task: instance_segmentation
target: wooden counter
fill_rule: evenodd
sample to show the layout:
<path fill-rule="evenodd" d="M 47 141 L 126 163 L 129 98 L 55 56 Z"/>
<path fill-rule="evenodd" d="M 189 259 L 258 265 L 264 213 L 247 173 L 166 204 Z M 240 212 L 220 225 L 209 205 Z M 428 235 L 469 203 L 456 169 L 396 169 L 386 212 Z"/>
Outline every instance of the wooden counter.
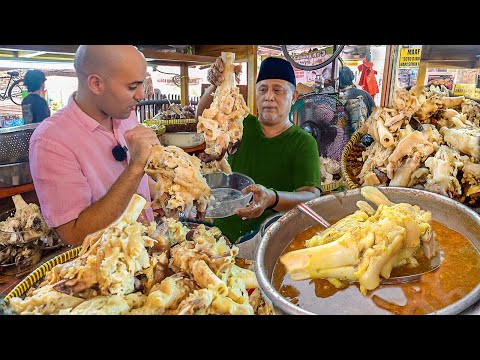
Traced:
<path fill-rule="evenodd" d="M 0 199 L 12 196 L 18 194 L 20 194 L 34 190 L 34 184 L 32 183 L 28 183 L 30 184 L 26 184 L 12 187 L 4 188 L 0 188 Z"/>

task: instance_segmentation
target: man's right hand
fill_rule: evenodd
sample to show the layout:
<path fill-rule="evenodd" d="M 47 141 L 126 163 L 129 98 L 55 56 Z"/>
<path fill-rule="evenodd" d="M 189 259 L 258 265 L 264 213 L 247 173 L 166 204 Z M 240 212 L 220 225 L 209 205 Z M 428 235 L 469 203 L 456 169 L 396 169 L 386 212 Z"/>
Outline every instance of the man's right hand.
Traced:
<path fill-rule="evenodd" d="M 143 168 L 146 164 L 147 161 L 150 154 L 151 148 L 155 145 L 159 145 L 160 143 L 156 134 L 153 130 L 143 125 L 138 125 L 131 129 L 126 131 L 124 135 L 131 158 L 130 164 L 137 164 Z"/>
<path fill-rule="evenodd" d="M 224 79 L 223 75 L 224 67 L 223 62 L 220 56 L 219 56 L 209 69 L 207 78 L 209 82 L 215 86 L 219 86 L 223 81 Z M 235 65 L 234 69 L 237 85 L 240 81 L 240 74 L 242 70 L 242 66 L 242 64 Z"/>

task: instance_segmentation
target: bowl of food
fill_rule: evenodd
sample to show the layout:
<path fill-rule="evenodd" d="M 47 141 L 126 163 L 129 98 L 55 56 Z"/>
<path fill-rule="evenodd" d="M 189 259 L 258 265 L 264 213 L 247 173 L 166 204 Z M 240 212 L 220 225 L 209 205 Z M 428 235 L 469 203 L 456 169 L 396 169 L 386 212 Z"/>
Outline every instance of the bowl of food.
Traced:
<path fill-rule="evenodd" d="M 290 210 L 268 228 L 258 245 L 255 261 L 255 269 L 260 287 L 268 298 L 272 301 L 277 311 L 286 314 L 306 315 L 311 314 L 462 314 L 480 313 L 479 299 L 480 295 L 480 216 L 468 207 L 454 200 L 435 193 L 417 189 L 393 187 L 377 188 L 392 202 L 416 205 L 418 209 L 431 213 L 431 228 L 437 242 L 443 253 L 443 261 L 438 269 L 423 275 L 419 281 L 394 285 L 381 284 L 373 290 L 362 293 L 359 283 L 337 282 L 314 276 L 303 280 L 293 280 L 280 258 L 291 251 L 306 248 L 306 242 L 323 233 L 324 228 L 297 208 Z M 311 208 L 333 225 L 359 210 L 358 201 L 365 201 L 360 188 L 317 198 L 306 203 Z M 355 229 L 344 228 L 346 235 L 354 233 Z"/>
<path fill-rule="evenodd" d="M 64 245 L 54 230 L 48 227 L 41 213 L 38 205 L 33 203 L 27 204 L 19 194 L 12 197 L 15 207 L 0 214 L 0 273 L 5 274 L 12 274 L 22 272 L 39 262 L 44 252 L 56 249 Z"/>
<path fill-rule="evenodd" d="M 150 128 L 156 133 L 158 138 L 166 131 L 166 126 L 162 124 L 157 120 L 152 119 L 148 119 L 143 122 L 144 125 Z"/>
<path fill-rule="evenodd" d="M 0 245 L 0 275 L 15 275 L 19 276 L 31 271 L 37 263 L 41 260 L 43 252 L 39 244 L 35 242 L 19 245 Z"/>
<path fill-rule="evenodd" d="M 206 210 L 205 217 L 208 218 L 223 218 L 233 215 L 237 209 L 246 207 L 252 197 L 252 193 L 244 194 L 243 195 L 242 190 L 255 182 L 248 176 L 235 172 L 228 174 L 221 172 L 216 172 L 204 175 L 207 183 L 211 189 L 211 193 L 213 198 Z"/>

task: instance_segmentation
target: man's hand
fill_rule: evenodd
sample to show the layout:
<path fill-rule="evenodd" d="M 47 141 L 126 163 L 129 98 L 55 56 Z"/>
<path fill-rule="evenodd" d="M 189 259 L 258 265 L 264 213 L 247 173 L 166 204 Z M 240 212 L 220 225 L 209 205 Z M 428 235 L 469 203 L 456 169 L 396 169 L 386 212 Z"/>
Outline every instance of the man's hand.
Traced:
<path fill-rule="evenodd" d="M 126 131 L 124 135 L 131 158 L 130 164 L 137 164 L 140 166 L 145 167 L 147 161 L 152 147 L 160 143 L 156 134 L 153 130 L 143 125 L 139 125 Z"/>
<path fill-rule="evenodd" d="M 274 191 L 268 189 L 262 185 L 257 184 L 253 184 L 246 187 L 242 192 L 244 194 L 251 192 L 253 193 L 253 197 L 249 204 L 245 208 L 237 209 L 235 214 L 242 218 L 256 218 L 260 216 L 265 210 L 267 208 L 272 205 L 275 201 L 276 196 Z"/>
<path fill-rule="evenodd" d="M 208 71 L 208 75 L 207 78 L 210 83 L 216 86 L 219 86 L 224 80 L 223 74 L 224 68 L 223 62 L 221 58 L 222 57 L 217 57 L 216 61 L 214 62 Z M 243 65 L 239 64 L 234 67 L 235 76 L 237 84 L 240 82 L 240 75 L 242 71 L 242 66 Z"/>

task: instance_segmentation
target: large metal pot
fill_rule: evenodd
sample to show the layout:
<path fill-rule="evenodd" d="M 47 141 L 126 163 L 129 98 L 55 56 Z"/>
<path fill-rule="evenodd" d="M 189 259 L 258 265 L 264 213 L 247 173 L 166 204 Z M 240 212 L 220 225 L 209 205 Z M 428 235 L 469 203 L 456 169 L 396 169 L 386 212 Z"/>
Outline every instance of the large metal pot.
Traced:
<path fill-rule="evenodd" d="M 277 312 L 281 313 L 299 315 L 314 314 L 289 302 L 273 287 L 270 280 L 277 260 L 292 239 L 298 234 L 311 226 L 316 225 L 315 221 L 295 208 L 288 212 L 272 225 L 267 230 L 259 243 L 255 259 L 255 270 L 259 284 L 263 292 L 272 302 Z M 480 252 L 480 215 L 464 205 L 447 197 L 434 193 L 410 188 L 384 187 L 380 189 L 392 202 L 405 202 L 418 205 L 423 209 L 431 211 L 433 219 L 458 232 L 471 241 Z M 305 203 L 330 222 L 337 220 L 351 214 L 358 209 L 355 204 L 359 200 L 364 200 L 360 193 L 360 188 L 341 193 L 326 195 Z M 477 285 L 470 293 L 458 301 L 432 314 L 480 314 L 480 285 Z"/>

